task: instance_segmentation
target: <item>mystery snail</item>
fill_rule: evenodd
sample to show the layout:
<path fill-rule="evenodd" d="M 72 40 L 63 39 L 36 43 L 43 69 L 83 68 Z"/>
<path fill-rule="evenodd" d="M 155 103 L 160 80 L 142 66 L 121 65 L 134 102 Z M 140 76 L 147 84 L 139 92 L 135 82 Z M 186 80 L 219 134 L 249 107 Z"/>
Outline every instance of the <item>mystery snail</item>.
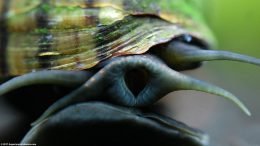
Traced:
<path fill-rule="evenodd" d="M 184 0 L 73 0 L 5 0 L 0 2 L 0 78 L 15 77 L 0 85 L 0 95 L 4 95 L 22 87 L 41 84 L 60 85 L 76 88 L 64 97 L 59 99 L 47 109 L 44 113 L 33 125 L 39 125 L 53 115 L 70 105 L 82 102 L 99 100 L 126 107 L 143 107 L 151 105 L 168 93 L 179 90 L 197 90 L 221 96 L 231 100 L 239 106 L 246 114 L 250 115 L 249 110 L 233 95 L 223 89 L 187 76 L 177 71 L 198 68 L 203 61 L 218 60 L 228 60 L 244 62 L 260 66 L 260 59 L 225 51 L 213 50 L 215 42 L 198 9 L 194 7 L 192 2 Z"/>

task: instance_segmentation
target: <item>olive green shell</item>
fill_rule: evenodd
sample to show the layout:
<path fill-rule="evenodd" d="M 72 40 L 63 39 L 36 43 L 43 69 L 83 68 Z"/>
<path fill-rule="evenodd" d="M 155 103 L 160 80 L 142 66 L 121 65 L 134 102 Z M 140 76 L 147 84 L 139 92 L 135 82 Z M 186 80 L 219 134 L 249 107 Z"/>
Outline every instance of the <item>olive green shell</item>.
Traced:
<path fill-rule="evenodd" d="M 20 75 L 29 72 L 45 69 L 79 70 L 91 68 L 101 61 L 110 57 L 129 54 L 140 54 L 145 52 L 155 45 L 167 42 L 180 35 L 185 34 L 189 34 L 211 44 L 212 41 L 210 33 L 203 21 L 199 12 L 186 0 L 73 0 L 1 0 L 0 3 L 0 53 L 0 76 L 7 75 Z"/>

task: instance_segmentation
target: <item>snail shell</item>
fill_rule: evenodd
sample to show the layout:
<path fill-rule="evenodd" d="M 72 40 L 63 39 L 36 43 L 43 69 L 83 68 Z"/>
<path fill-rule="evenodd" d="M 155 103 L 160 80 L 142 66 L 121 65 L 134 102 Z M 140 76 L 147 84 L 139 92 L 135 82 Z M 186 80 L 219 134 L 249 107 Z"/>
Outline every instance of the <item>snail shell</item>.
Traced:
<path fill-rule="evenodd" d="M 1 38 L 0 75 L 19 75 L 34 71 L 45 69 L 79 70 L 91 68 L 107 58 L 123 55 L 132 54 L 141 54 L 148 51 L 152 47 L 159 44 L 165 43 L 179 36 L 186 34 L 190 35 L 208 44 L 212 44 L 213 40 L 198 11 L 190 4 L 185 1 L 180 1 L 164 0 L 158 1 L 154 0 L 150 1 L 146 0 L 94 0 L 90 1 L 80 0 L 75 1 L 65 0 L 12 0 L 8 1 L 0 1 Z"/>

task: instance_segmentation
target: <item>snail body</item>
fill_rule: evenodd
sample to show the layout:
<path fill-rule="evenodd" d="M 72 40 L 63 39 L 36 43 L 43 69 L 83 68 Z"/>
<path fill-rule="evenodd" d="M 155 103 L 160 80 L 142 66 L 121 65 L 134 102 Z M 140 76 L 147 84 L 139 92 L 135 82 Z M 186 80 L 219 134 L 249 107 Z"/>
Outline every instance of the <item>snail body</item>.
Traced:
<path fill-rule="evenodd" d="M 2 77 L 7 76 L 15 76 L 38 71 L 38 77 L 33 76 L 21 77 L 20 81 L 27 84 L 18 84 L 17 80 L 8 82 L 0 87 L 0 94 L 4 94 L 19 87 L 33 84 L 50 83 L 54 81 L 48 73 L 43 76 L 40 70 L 61 70 L 60 75 L 64 75 L 62 71 L 71 70 L 75 71 L 80 70 L 96 70 L 92 75 L 98 72 L 104 62 L 109 62 L 113 65 L 113 59 L 118 56 L 152 54 L 159 57 L 166 65 L 175 70 L 184 70 L 196 68 L 200 65 L 202 61 L 215 60 L 232 60 L 250 63 L 260 66 L 259 59 L 225 51 L 221 51 L 209 50 L 214 47 L 213 39 L 209 30 L 205 24 L 199 11 L 193 6 L 191 1 L 176 1 L 165 0 L 161 1 L 151 0 L 118 0 L 114 1 L 106 0 L 82 1 L 56 0 L 37 0 L 33 1 L 23 0 L 1 1 L 1 13 L 0 18 L 1 22 L 1 41 L 0 74 Z M 229 98 L 239 105 L 245 112 L 249 114 L 245 107 L 231 94 L 223 94 L 216 90 L 214 91 L 204 88 L 199 90 L 223 96 Z M 150 60 L 140 59 L 143 57 L 132 57 L 140 60 L 144 70 L 148 70 L 149 79 L 158 77 L 148 65 L 153 66 Z M 182 85 L 185 81 L 180 77 L 180 84 L 176 85 L 166 92 L 184 89 Z M 128 70 L 123 68 L 136 61 L 125 61 L 124 66 L 117 67 L 125 72 L 118 76 L 125 76 Z M 158 90 L 150 97 L 155 97 L 150 101 L 154 101 L 162 96 Z M 184 87 L 186 89 L 198 89 L 202 84 L 197 83 L 193 86 Z M 148 82 L 144 82 L 138 92 L 132 94 L 138 95 Z M 113 83 L 114 77 L 110 76 L 111 80 L 100 84 Z M 90 80 L 97 80 L 95 76 L 89 76 Z M 108 68 L 104 74 L 113 68 Z M 119 93 L 122 99 L 123 94 Z M 121 82 L 125 82 L 124 77 Z M 139 105 L 132 103 L 129 105 Z M 101 75 L 100 79 L 105 78 Z M 26 83 L 27 79 L 31 81 Z M 68 80 L 63 83 L 67 84 Z M 128 91 L 121 91 L 127 93 Z"/>

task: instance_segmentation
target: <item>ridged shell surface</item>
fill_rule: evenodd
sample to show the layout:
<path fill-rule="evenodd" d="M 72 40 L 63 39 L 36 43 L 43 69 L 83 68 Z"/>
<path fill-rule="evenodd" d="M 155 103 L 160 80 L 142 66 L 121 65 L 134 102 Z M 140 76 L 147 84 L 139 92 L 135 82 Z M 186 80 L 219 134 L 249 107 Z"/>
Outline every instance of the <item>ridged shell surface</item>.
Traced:
<path fill-rule="evenodd" d="M 73 0 L 1 0 L 0 6 L 0 76 L 19 75 L 38 70 L 47 69 L 81 70 L 90 68 L 102 61 L 110 57 L 131 54 L 140 54 L 146 52 L 153 46 L 167 42 L 182 34 L 189 34 L 202 40 L 210 44 L 212 42 L 210 33 L 205 25 L 199 12 L 186 0 Z"/>

